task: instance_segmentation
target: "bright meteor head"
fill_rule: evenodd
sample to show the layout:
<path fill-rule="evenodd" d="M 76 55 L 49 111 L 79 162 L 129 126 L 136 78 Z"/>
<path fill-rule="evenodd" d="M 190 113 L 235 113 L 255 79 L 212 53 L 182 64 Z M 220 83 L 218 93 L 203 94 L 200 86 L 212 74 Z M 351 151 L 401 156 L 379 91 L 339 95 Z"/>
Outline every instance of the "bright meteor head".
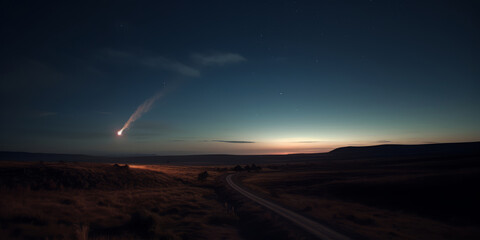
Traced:
<path fill-rule="evenodd" d="M 143 103 L 139 106 L 137 108 L 133 114 L 132 114 L 128 120 L 124 125 L 118 132 L 117 130 L 117 136 L 121 136 L 124 130 L 130 128 L 128 127 L 145 113 L 148 112 L 155 101 L 162 96 L 162 93 L 157 93 L 152 97 L 148 99 Z"/>

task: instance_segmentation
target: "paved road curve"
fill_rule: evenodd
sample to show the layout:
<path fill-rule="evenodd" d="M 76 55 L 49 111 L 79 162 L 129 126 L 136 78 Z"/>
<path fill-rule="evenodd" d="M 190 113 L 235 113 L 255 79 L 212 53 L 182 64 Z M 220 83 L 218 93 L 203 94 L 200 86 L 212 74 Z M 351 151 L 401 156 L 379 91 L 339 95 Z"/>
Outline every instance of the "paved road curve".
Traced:
<path fill-rule="evenodd" d="M 298 225 L 320 239 L 329 240 L 349 240 L 349 238 L 330 229 L 320 224 L 294 212 L 290 210 L 284 208 L 276 204 L 257 196 L 234 183 L 232 179 L 233 174 L 229 174 L 226 178 L 227 183 L 234 189 L 239 192 L 246 197 L 273 211 Z"/>

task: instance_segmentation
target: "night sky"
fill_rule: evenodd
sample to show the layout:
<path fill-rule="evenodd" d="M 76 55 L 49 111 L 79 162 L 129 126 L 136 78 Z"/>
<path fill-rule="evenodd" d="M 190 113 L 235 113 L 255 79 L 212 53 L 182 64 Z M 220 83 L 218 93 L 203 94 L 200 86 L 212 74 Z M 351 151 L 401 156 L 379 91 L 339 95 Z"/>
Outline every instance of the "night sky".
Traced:
<path fill-rule="evenodd" d="M 473 141 L 480 141 L 480 25 L 478 1 L 354 1 L 94 1 L 90 4 L 80 1 L 30 1 L 1 1 L 1 89 L 0 150 L 108 155 L 113 154 L 199 154 L 218 153 L 241 154 L 274 154 L 304 152 L 324 152 L 344 145 L 372 145 L 392 143 L 408 144 Z M 158 97 L 151 107 L 120 136 L 116 135 L 138 106 L 154 96 Z"/>

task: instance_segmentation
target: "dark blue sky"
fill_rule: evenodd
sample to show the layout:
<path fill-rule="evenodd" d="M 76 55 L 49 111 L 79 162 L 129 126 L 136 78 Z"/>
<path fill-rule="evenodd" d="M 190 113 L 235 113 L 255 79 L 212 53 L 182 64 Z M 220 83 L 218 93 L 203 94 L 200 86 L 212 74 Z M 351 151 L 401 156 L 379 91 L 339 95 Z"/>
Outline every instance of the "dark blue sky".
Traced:
<path fill-rule="evenodd" d="M 480 141 L 480 45 L 478 3 L 471 1 L 359 1 L 167 1 L 104 1 L 82 2 L 4 1 L 1 6 L 1 104 L 2 108 L 0 150 L 100 154 L 172 154 L 227 153 L 242 154 L 308 152 L 323 152 L 343 145 L 368 145 L 388 143 L 414 143 Z M 121 137 L 115 135 L 138 106 L 156 94 L 162 94 L 145 114 L 130 125 Z"/>

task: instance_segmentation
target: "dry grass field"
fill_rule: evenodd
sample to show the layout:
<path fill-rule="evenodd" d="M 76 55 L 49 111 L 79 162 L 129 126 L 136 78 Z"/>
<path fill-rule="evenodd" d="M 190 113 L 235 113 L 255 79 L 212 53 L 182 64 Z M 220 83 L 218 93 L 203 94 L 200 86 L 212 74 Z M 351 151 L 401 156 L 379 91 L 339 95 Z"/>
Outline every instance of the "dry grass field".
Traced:
<path fill-rule="evenodd" d="M 200 182 L 196 176 L 207 168 L 203 167 L 147 166 L 134 166 L 126 167 L 122 165 L 81 163 L 37 163 L 0 162 L 0 235 L 2 239 L 239 239 L 235 225 L 237 217 L 226 210 L 222 202 L 218 201 L 212 186 L 216 173 L 208 171 L 211 176 Z"/>
<path fill-rule="evenodd" d="M 31 161 L 45 156 L 32 154 L 33 158 L 22 161 L 26 154 L 20 154 L 17 161 L 0 160 L 0 239 L 240 239 L 312 239 L 311 235 L 291 222 L 244 197 L 225 183 L 225 175 L 237 172 L 236 178 L 242 185 L 251 189 L 258 195 L 298 212 L 354 239 L 480 239 L 479 203 L 480 163 L 479 142 L 453 145 L 413 146 L 396 146 L 340 149 L 327 154 L 268 156 L 213 156 L 217 165 L 196 166 L 154 165 L 72 162 L 64 162 L 58 159 L 70 156 L 57 155 L 54 161 Z M 187 156 L 181 163 L 192 162 L 193 156 Z M 165 158 L 148 157 L 149 161 L 159 160 L 163 163 Z M 200 156 L 198 161 L 204 164 L 208 156 Z M 90 157 L 86 160 L 106 160 L 102 158 Z M 237 162 L 243 162 L 242 166 L 235 166 Z M 232 161 L 230 165 L 220 165 Z M 132 164 L 135 159 L 128 159 Z"/>
<path fill-rule="evenodd" d="M 424 158 L 343 160 L 327 161 L 310 164 L 279 165 L 258 173 L 250 173 L 243 176 L 243 184 L 271 199 L 341 231 L 366 239 L 480 239 L 480 226 L 478 204 L 480 200 L 478 189 L 480 182 L 480 163 L 478 155 L 468 157 L 446 157 Z"/>

